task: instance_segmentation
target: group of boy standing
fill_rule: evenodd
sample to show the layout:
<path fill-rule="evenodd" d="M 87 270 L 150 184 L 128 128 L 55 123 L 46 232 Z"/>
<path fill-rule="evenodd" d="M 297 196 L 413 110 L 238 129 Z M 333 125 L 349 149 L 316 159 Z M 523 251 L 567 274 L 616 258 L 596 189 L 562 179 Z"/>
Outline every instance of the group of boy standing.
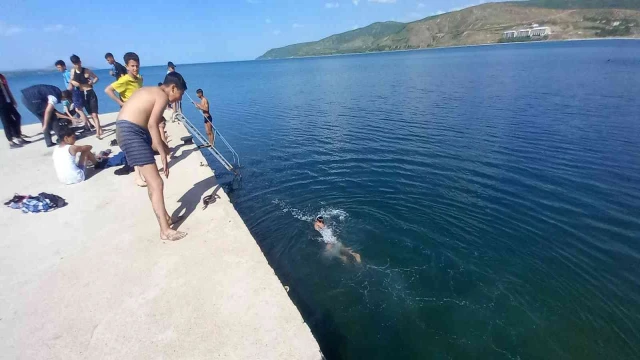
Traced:
<path fill-rule="evenodd" d="M 122 107 L 116 119 L 116 139 L 126 158 L 128 165 L 136 168 L 137 184 L 141 180 L 147 186 L 152 206 L 160 227 L 160 237 L 164 240 L 179 240 L 187 234 L 170 228 L 174 222 L 168 214 L 164 203 L 163 184 L 154 156 L 154 150 L 159 153 L 164 177 L 169 177 L 168 155 L 170 150 L 161 133 L 161 125 L 165 121 L 163 113 L 171 103 L 175 112 L 188 86 L 171 62 L 164 82 L 152 87 L 142 87 L 143 79 L 139 74 L 140 62 L 138 55 L 130 52 L 123 55 L 126 67 L 116 62 L 111 52 L 104 57 L 112 67 L 110 74 L 117 79 L 105 88 L 105 93 Z M 63 76 L 65 91 L 51 85 L 35 85 L 22 90 L 22 100 L 27 109 L 40 119 L 45 141 L 48 147 L 57 145 L 51 140 L 51 130 L 58 135 L 58 146 L 54 151 L 54 165 L 64 171 L 70 170 L 77 172 L 64 179 L 84 181 L 84 162 L 95 162 L 97 157 L 90 153 L 92 148 L 88 145 L 83 146 L 75 145 L 75 131 L 67 125 L 76 120 L 76 113 L 86 127 L 94 126 L 99 140 L 103 135 L 98 114 L 98 100 L 93 86 L 100 80 L 92 70 L 83 67 L 80 58 L 74 54 L 70 58 L 74 69 L 68 70 L 63 60 L 54 63 Z M 5 78 L 0 76 L 0 114 L 4 123 L 6 119 L 17 119 L 17 127 L 4 125 L 11 146 L 21 146 L 24 140 L 20 131 L 20 120 L 15 99 L 8 88 Z M 202 90 L 198 89 L 197 93 L 202 102 L 194 105 L 203 112 L 208 135 L 212 133 L 211 118 L 208 101 L 203 95 Z M 57 111 L 54 105 L 63 103 L 64 113 Z M 86 116 L 85 111 L 91 115 L 91 120 Z M 76 162 L 78 154 L 82 162 Z M 213 142 L 212 134 L 208 137 Z"/>

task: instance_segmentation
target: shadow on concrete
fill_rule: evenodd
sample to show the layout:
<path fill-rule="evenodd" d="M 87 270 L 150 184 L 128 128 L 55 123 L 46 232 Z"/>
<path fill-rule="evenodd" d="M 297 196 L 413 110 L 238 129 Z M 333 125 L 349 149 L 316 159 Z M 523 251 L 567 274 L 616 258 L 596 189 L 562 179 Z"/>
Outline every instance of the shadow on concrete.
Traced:
<path fill-rule="evenodd" d="M 105 169 L 100 169 L 90 168 L 85 171 L 85 181 L 87 181 L 94 177 L 104 170 Z"/>
<path fill-rule="evenodd" d="M 25 139 L 30 142 L 24 146 L 27 146 L 31 144 L 38 143 L 36 142 L 44 141 L 44 136 L 39 136 L 37 139 L 36 136 L 31 136 L 33 137 L 29 137 Z"/>
<path fill-rule="evenodd" d="M 103 132 L 102 139 L 104 139 L 109 136 L 113 135 L 117 132 L 116 131 L 115 129 L 110 129 L 104 130 L 103 128 Z"/>
<path fill-rule="evenodd" d="M 115 126 L 116 122 L 115 121 L 105 124 L 101 124 L 101 128 L 112 127 L 110 126 Z M 115 129 L 114 130 L 115 132 Z"/>
<path fill-rule="evenodd" d="M 175 154 L 177 154 L 179 150 L 186 146 L 185 144 L 180 144 L 173 148 L 172 153 L 172 157 L 169 162 L 168 165 L 170 169 L 186 158 L 192 153 L 198 150 L 197 148 L 193 148 L 184 150 L 183 149 L 179 156 L 175 156 Z M 191 146 L 193 145 L 188 145 Z"/>
<path fill-rule="evenodd" d="M 182 224 L 196 209 L 202 200 L 202 210 L 204 210 L 210 205 L 216 202 L 221 197 L 216 193 L 222 188 L 216 181 L 214 176 L 211 176 L 194 184 L 192 188 L 187 191 L 178 201 L 180 205 L 173 213 L 171 217 L 174 218 L 181 217 L 179 222 L 176 223 L 173 228 L 178 229 Z M 203 197 L 203 194 L 207 193 L 210 189 L 213 189 L 210 194 Z"/>

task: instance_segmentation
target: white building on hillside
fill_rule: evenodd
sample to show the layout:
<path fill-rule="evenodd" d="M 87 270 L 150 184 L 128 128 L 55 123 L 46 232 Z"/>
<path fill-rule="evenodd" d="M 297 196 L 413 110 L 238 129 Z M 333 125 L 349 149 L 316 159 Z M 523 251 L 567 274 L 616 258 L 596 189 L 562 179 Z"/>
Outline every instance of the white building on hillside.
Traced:
<path fill-rule="evenodd" d="M 530 30 L 530 36 L 533 37 L 535 36 L 536 37 L 546 36 L 550 34 L 551 32 L 549 27 L 537 27 Z"/>
<path fill-rule="evenodd" d="M 522 29 L 518 30 L 518 37 L 528 37 L 532 34 L 530 34 L 531 30 L 527 29 Z"/>
<path fill-rule="evenodd" d="M 517 31 L 507 31 L 503 33 L 503 38 L 508 39 L 517 37 Z"/>

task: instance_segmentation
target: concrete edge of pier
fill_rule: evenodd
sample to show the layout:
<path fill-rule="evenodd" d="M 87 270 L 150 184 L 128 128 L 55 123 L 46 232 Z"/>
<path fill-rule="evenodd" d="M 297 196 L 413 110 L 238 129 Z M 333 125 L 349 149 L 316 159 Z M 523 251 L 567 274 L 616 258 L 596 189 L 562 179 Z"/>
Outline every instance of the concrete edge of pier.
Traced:
<path fill-rule="evenodd" d="M 115 176 L 113 168 L 101 170 L 79 185 L 63 185 L 57 180 L 52 161 L 53 148 L 46 148 L 38 124 L 23 126 L 23 132 L 35 142 L 18 149 L 9 149 L 6 141 L 0 144 L 0 187 L 3 201 L 10 199 L 15 193 L 36 195 L 41 192 L 53 193 L 67 199 L 68 206 L 48 213 L 29 214 L 4 206 L 0 210 L 0 225 L 4 233 L 0 240 L 0 351 L 6 358 L 21 359 L 322 359 L 319 346 L 310 330 L 227 196 L 200 152 L 194 145 L 182 145 L 179 139 L 189 133 L 181 124 L 168 122 L 167 128 L 173 153 L 170 163 L 170 176 L 165 181 L 165 198 L 169 214 L 185 216 L 178 229 L 189 233 L 185 239 L 175 242 L 161 241 L 146 189 L 135 186 L 133 175 Z M 108 136 L 102 141 L 92 135 L 77 142 L 92 145 L 95 152 L 111 148 L 115 154 L 121 150 L 108 144 L 114 137 L 116 113 L 100 115 Z"/>

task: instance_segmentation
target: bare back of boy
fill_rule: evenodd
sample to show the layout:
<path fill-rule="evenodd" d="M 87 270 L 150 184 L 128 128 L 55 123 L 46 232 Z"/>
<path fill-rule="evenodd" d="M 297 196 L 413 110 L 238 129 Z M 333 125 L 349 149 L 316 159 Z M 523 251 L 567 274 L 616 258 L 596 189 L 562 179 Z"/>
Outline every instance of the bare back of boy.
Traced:
<path fill-rule="evenodd" d="M 168 103 L 168 99 L 164 91 L 159 87 L 143 87 L 136 91 L 129 99 L 129 101 L 125 102 L 118 115 L 117 120 L 124 120 L 129 121 L 143 127 L 148 127 L 151 121 L 155 120 L 156 127 L 161 120 L 163 112 Z M 154 115 L 154 109 L 156 110 Z"/>
<path fill-rule="evenodd" d="M 118 140 L 130 164 L 134 166 L 139 166 L 142 174 L 146 181 L 150 199 L 160 227 L 160 237 L 164 240 L 178 240 L 184 237 L 186 233 L 176 231 L 170 228 L 172 221 L 166 210 L 163 192 L 163 181 L 159 174 L 155 160 L 149 159 L 149 153 L 154 153 L 150 146 L 155 145 L 161 157 L 165 177 L 169 177 L 169 168 L 167 162 L 167 152 L 160 135 L 159 124 L 162 120 L 162 115 L 169 101 L 167 94 L 162 87 L 143 87 L 136 91 L 125 103 L 118 115 L 116 124 Z M 151 140 L 138 138 L 150 135 Z M 141 156 L 139 152 L 145 152 Z"/>

